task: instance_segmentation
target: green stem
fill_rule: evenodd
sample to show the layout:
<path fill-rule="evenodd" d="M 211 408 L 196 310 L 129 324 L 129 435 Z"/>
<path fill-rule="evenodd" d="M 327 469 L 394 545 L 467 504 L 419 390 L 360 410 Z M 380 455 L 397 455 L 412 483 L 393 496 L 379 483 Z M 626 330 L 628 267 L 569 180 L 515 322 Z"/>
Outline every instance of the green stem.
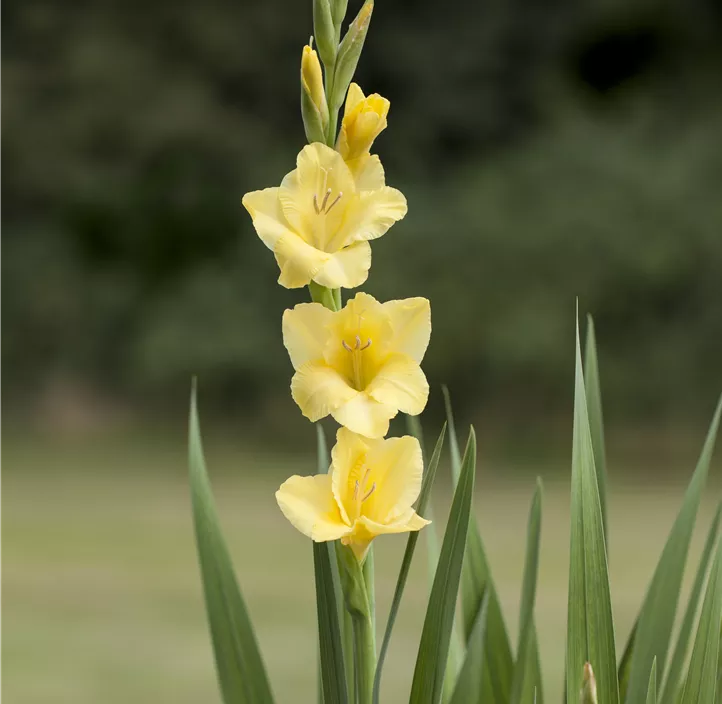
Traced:
<path fill-rule="evenodd" d="M 369 615 L 375 635 L 375 571 L 373 545 L 371 545 L 368 550 L 363 567 L 363 574 L 368 603 Z"/>
<path fill-rule="evenodd" d="M 322 286 L 314 281 L 311 281 L 308 287 L 312 301 L 320 303 L 334 312 L 340 310 L 340 305 L 336 302 L 340 300 L 340 291 L 337 289 L 332 289 Z"/>
<path fill-rule="evenodd" d="M 357 704 L 371 704 L 376 661 L 375 635 L 370 613 L 364 614 L 352 614 L 354 631 L 354 655 L 356 679 Z"/>

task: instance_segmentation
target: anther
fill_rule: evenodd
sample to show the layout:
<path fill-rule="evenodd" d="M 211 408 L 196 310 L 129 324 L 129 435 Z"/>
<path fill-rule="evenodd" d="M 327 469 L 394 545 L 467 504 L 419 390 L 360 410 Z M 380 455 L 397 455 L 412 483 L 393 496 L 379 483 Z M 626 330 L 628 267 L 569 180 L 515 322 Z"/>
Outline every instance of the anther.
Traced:
<path fill-rule="evenodd" d="M 366 343 L 361 347 L 360 346 L 360 351 L 366 350 L 367 349 L 371 346 L 372 342 L 370 338 L 368 338 Z"/>
<path fill-rule="evenodd" d="M 356 335 L 355 338 L 355 343 L 356 341 L 355 348 L 357 350 L 361 348 L 361 340 L 359 335 Z"/>
<path fill-rule="evenodd" d="M 330 211 L 335 205 L 335 204 L 339 202 L 343 195 L 343 191 L 342 193 L 341 190 L 336 198 L 329 206 L 326 210 L 327 215 Z M 324 199 L 324 206 L 326 202 Z M 330 188 L 329 190 L 329 195 L 330 193 Z"/>
<path fill-rule="evenodd" d="M 356 480 L 354 486 L 354 490 L 353 499 L 356 500 L 358 496 L 360 483 L 359 484 L 359 480 Z"/>
<path fill-rule="evenodd" d="M 352 352 L 352 348 L 347 344 L 345 340 L 342 340 L 342 345 L 346 351 L 351 352 Z"/>
<path fill-rule="evenodd" d="M 364 502 L 372 495 L 376 488 L 376 483 L 374 482 L 369 490 L 361 500 L 362 504 Z"/>
<path fill-rule="evenodd" d="M 318 205 L 317 197 L 316 194 L 314 194 L 313 199 L 313 204 L 316 214 L 319 214 L 320 212 Z"/>
<path fill-rule="evenodd" d="M 325 196 L 320 207 L 320 210 L 323 211 L 325 210 L 326 206 L 327 203 L 331 193 L 332 192 L 330 188 L 328 188 L 326 192 Z"/>

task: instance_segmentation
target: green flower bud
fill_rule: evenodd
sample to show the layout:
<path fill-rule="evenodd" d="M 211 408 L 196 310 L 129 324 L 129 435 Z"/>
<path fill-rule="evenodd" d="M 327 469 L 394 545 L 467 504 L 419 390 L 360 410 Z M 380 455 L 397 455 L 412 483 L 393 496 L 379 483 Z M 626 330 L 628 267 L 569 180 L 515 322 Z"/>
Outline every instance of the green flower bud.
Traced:
<path fill-rule="evenodd" d="M 356 17 L 351 24 L 339 47 L 334 78 L 333 90 L 331 100 L 332 107 L 335 111 L 342 105 L 345 95 L 355 71 L 367 33 L 374 5 L 373 0 L 366 0 Z"/>
<path fill-rule="evenodd" d="M 319 54 L 327 70 L 333 70 L 337 54 L 337 45 L 338 41 L 330 4 L 330 0 L 314 0 L 313 7 L 314 32 Z"/>
<path fill-rule="evenodd" d="M 347 10 L 348 0 L 332 0 L 332 15 L 334 24 L 338 32 L 340 33 L 340 29 Z"/>

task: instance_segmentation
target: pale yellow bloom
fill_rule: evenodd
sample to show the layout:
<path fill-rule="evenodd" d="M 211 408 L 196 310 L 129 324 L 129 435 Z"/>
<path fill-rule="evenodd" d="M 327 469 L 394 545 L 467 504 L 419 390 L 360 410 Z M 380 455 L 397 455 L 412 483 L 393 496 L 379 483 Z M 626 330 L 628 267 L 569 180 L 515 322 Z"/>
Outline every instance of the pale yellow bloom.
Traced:
<path fill-rule="evenodd" d="M 300 304 L 285 312 L 283 318 L 283 338 L 296 372 L 291 383 L 292 396 L 306 417 L 314 422 L 330 414 L 342 425 L 359 434 L 372 438 L 383 437 L 388 432 L 389 422 L 399 411 L 415 416 L 424 409 L 428 396 L 428 384 L 420 364 L 429 343 L 431 329 L 429 301 L 421 297 L 380 303 L 370 295 L 360 292 L 341 311 L 333 312 L 318 303 Z"/>
<path fill-rule="evenodd" d="M 386 186 L 382 167 L 377 158 L 370 158 L 355 177 L 338 152 L 320 143 L 314 143 L 302 149 L 297 160 L 297 168 L 286 176 L 279 187 L 246 193 L 242 202 L 251 215 L 257 233 L 266 246 L 274 252 L 281 271 L 279 283 L 288 288 L 299 288 L 313 281 L 329 288 L 352 288 L 360 285 L 366 280 L 371 260 L 371 249 L 368 241 L 381 236 L 397 221 L 403 218 L 407 211 L 406 198 L 397 190 Z"/>
<path fill-rule="evenodd" d="M 364 157 L 368 154 L 372 144 L 376 138 L 387 125 L 387 118 L 390 102 L 376 93 L 366 97 L 359 86 L 351 82 L 348 91 L 344 110 L 344 114 L 336 148 L 354 171 L 355 161 Z"/>
<path fill-rule="evenodd" d="M 329 473 L 312 476 L 294 476 L 285 481 L 275 495 L 285 517 L 300 531 L 318 543 L 339 539 L 343 544 L 350 545 L 359 559 L 363 559 L 371 541 L 378 535 L 419 530 L 431 522 L 418 515 L 412 507 L 420 492 L 423 468 L 421 449 L 417 440 L 409 436 L 398 438 L 370 440 L 355 434 L 343 427 L 338 432 Z"/>
<path fill-rule="evenodd" d="M 302 87 L 307 92 L 317 109 L 322 120 L 327 123 L 328 119 L 328 110 L 321 67 L 316 50 L 312 49 L 310 45 L 305 45 L 302 54 L 301 73 Z"/>

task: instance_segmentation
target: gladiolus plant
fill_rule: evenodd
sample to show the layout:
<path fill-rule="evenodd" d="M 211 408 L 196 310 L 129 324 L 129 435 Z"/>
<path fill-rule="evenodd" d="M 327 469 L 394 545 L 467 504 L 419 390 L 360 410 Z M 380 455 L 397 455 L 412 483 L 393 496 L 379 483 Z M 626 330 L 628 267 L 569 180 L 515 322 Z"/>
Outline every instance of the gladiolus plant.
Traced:
<path fill-rule="evenodd" d="M 421 366 L 431 335 L 431 305 L 425 298 L 380 301 L 363 291 L 343 293 L 365 284 L 372 261 L 371 241 L 386 234 L 408 212 L 405 196 L 388 184 L 379 156 L 371 153 L 376 138 L 387 126 L 389 100 L 352 82 L 373 13 L 373 0 L 367 0 L 343 32 L 347 0 L 314 0 L 314 37 L 302 48 L 300 73 L 301 113 L 308 142 L 279 184 L 245 194 L 242 202 L 261 241 L 273 253 L 279 268 L 279 284 L 292 290 L 307 287 L 311 300 L 286 311 L 279 323 L 294 372 L 290 384 L 291 398 L 311 423 L 330 416 L 339 425 L 330 457 L 321 425 L 317 425 L 318 461 L 316 474 L 289 477 L 275 493 L 280 513 L 313 543 L 318 633 L 309 635 L 308 647 L 319 651 L 319 692 L 298 693 L 297 702 L 376 704 L 384 700 L 381 674 L 420 531 L 441 530 L 432 522 L 430 497 L 445 442 L 449 445 L 454 494 L 441 545 L 429 540 L 430 563 L 435 566 L 409 696 L 410 704 L 541 704 L 544 700 L 542 660 L 536 633 L 534 608 L 540 549 L 542 490 L 538 480 L 530 510 L 518 634 L 513 648 L 473 509 L 477 441 L 472 427 L 461 454 L 446 389 L 447 421 L 430 456 L 424 456 L 416 419 L 426 406 L 430 389 Z M 588 319 L 584 365 L 577 324 L 571 483 L 571 526 L 565 695 L 566 704 L 722 704 L 722 541 L 717 539 L 721 510 L 712 523 L 680 625 L 675 629 L 684 569 L 698 509 L 705 486 L 722 407 L 719 402 L 704 447 L 624 651 L 617 653 L 608 571 L 606 465 L 600 389 L 594 327 Z M 190 479 L 198 553 L 220 689 L 225 704 L 271 704 L 275 699 L 219 525 L 203 458 L 194 385 L 190 421 Z M 398 532 L 408 534 L 391 607 L 381 626 L 375 610 L 373 553 L 375 540 Z M 408 417 L 409 436 L 389 437 L 389 424 L 400 412 Z"/>

